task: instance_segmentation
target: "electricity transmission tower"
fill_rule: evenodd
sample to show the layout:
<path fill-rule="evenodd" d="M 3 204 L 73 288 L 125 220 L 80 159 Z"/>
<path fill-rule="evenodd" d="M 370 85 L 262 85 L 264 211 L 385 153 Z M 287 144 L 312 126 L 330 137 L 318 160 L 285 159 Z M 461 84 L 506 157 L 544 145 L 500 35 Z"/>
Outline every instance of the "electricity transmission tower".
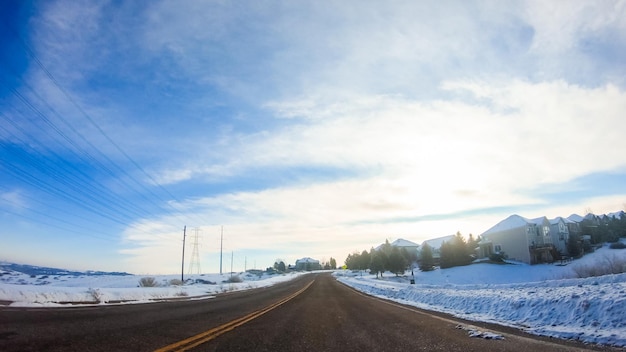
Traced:
<path fill-rule="evenodd" d="M 194 268 L 197 269 L 195 273 L 197 274 L 201 273 L 199 253 L 199 235 L 200 229 L 198 228 L 194 228 L 193 242 L 193 246 L 191 259 L 188 274 L 193 274 L 194 272 Z"/>

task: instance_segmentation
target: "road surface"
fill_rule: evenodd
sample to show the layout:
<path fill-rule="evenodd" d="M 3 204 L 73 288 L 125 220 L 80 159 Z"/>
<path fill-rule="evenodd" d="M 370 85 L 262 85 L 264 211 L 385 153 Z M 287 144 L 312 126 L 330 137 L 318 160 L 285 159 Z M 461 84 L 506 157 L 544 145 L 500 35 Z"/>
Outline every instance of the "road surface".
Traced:
<path fill-rule="evenodd" d="M 267 288 L 228 294 L 205 300 L 112 306 L 102 306 L 53 309 L 0 308 L 0 351 L 228 351 L 464 351 L 549 351 L 618 350 L 530 336 L 511 328 L 460 321 L 444 315 L 427 312 L 365 296 L 339 283 L 330 274 L 310 274 L 286 283 Z M 469 325 L 501 335 L 505 338 L 497 340 L 470 337 L 467 330 Z"/>

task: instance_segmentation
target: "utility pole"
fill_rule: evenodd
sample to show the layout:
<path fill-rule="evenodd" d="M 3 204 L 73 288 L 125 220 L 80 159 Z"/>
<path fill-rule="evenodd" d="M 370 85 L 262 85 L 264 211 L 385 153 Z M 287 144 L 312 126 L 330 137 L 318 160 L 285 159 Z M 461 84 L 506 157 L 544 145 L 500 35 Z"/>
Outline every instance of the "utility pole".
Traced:
<path fill-rule="evenodd" d="M 186 225 L 184 226 L 183 235 L 183 239 L 182 258 L 182 265 L 181 276 L 181 280 L 184 284 L 184 259 L 185 245 L 186 229 Z"/>
<path fill-rule="evenodd" d="M 220 251 L 220 275 L 222 275 L 222 266 L 223 258 L 222 260 L 223 252 L 223 225 L 221 228 L 221 234 Z"/>
<path fill-rule="evenodd" d="M 231 279 L 233 276 L 233 263 L 234 253 L 235 252 L 231 251 L 231 268 L 230 272 L 231 274 Z"/>

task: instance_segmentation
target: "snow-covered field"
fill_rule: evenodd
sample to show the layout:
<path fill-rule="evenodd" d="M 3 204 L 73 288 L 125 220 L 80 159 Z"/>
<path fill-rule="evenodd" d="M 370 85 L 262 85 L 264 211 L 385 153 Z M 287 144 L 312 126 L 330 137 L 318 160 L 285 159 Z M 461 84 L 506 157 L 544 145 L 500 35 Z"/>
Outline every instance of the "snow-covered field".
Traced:
<path fill-rule="evenodd" d="M 582 267 L 605 266 L 612 264 L 626 265 L 626 250 L 610 249 L 606 246 L 593 253 L 562 266 L 545 264 L 532 266 L 524 264 L 500 265 L 484 263 L 429 272 L 414 271 L 416 284 L 410 285 L 411 271 L 404 277 L 397 278 L 388 272 L 383 279 L 378 279 L 373 275 L 347 271 L 334 273 L 340 281 L 365 293 L 421 308 L 448 313 L 469 320 L 491 322 L 520 328 L 530 333 L 615 346 L 626 346 L 626 274 L 609 275 L 578 279 L 573 269 Z"/>
<path fill-rule="evenodd" d="M 219 293 L 265 287 L 293 279 L 304 274 L 296 272 L 282 275 L 278 274 L 272 275 L 247 273 L 240 273 L 236 276 L 243 282 L 225 282 L 232 278 L 230 274 L 221 275 L 217 274 L 189 275 L 185 276 L 186 285 L 171 285 L 172 280 L 180 280 L 180 275 L 139 276 L 135 275 L 30 275 L 14 271 L 9 272 L 5 270 L 0 278 L 0 302 L 15 307 L 54 307 L 65 306 L 70 307 L 79 304 L 104 304 L 143 303 L 167 299 L 186 298 L 205 299 Z M 153 277 L 160 287 L 139 287 L 139 281 L 145 277 Z"/>

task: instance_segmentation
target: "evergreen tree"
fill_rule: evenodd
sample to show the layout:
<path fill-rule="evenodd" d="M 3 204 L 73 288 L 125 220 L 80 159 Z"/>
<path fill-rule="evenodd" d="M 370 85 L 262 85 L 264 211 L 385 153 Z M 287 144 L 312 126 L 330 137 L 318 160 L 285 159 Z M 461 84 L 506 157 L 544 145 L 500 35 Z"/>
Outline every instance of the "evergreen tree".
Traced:
<path fill-rule="evenodd" d="M 358 252 L 354 252 L 354 253 L 349 254 L 345 261 L 345 263 L 346 267 L 350 270 L 356 270 L 358 269 L 359 261 L 359 256 L 360 256 Z"/>
<path fill-rule="evenodd" d="M 469 245 L 465 240 L 461 233 L 457 232 L 455 236 L 451 242 L 452 242 L 454 252 L 454 256 L 453 265 L 456 266 L 461 266 L 470 264 L 472 259 L 470 253 L 473 252 L 473 248 L 470 252 Z"/>
<path fill-rule="evenodd" d="M 567 248 L 568 254 L 572 257 L 577 258 L 581 256 L 582 250 L 580 242 L 580 238 L 577 233 L 576 235 L 575 233 L 570 233 L 569 238 L 567 244 Z"/>
<path fill-rule="evenodd" d="M 401 250 L 397 247 L 392 247 L 389 254 L 388 259 L 388 265 L 387 269 L 393 273 L 397 276 L 405 271 L 407 264 L 405 257 L 402 255 Z"/>
<path fill-rule="evenodd" d="M 418 256 L 417 251 L 410 251 L 405 248 L 402 248 L 401 251 L 402 254 L 405 259 L 407 266 L 411 266 L 418 261 Z"/>
<path fill-rule="evenodd" d="M 330 268 L 333 270 L 337 269 L 337 265 L 336 261 L 332 256 L 330 259 Z"/>
<path fill-rule="evenodd" d="M 472 234 L 469 234 L 467 242 L 468 255 L 472 260 L 475 259 L 476 255 L 476 249 L 479 247 L 480 237 L 479 235 L 476 239 Z"/>
<path fill-rule="evenodd" d="M 365 250 L 363 250 L 360 256 L 359 265 L 359 270 L 365 270 L 369 268 L 370 268 L 371 258 L 371 257 L 370 253 Z"/>
<path fill-rule="evenodd" d="M 441 268 L 447 268 L 457 266 L 467 265 L 472 262 L 472 257 L 470 254 L 469 245 L 465 241 L 460 232 L 457 232 L 455 236 L 449 241 L 443 243 L 440 250 L 441 262 L 440 264 Z"/>
<path fill-rule="evenodd" d="M 451 244 L 447 242 L 443 242 L 440 248 L 440 266 L 442 269 L 447 268 L 454 266 L 453 261 L 454 263 L 454 249 Z"/>
<path fill-rule="evenodd" d="M 373 250 L 371 254 L 371 258 L 370 269 L 371 271 L 376 273 L 376 274 L 377 279 L 380 272 L 381 278 L 385 269 L 385 262 L 384 253 L 381 251 L 377 251 Z"/>
<path fill-rule="evenodd" d="M 274 264 L 274 269 L 279 272 L 286 272 L 286 267 L 284 261 L 281 259 L 277 259 Z"/>
<path fill-rule="evenodd" d="M 434 268 L 434 261 L 433 257 L 432 250 L 429 245 L 426 243 L 422 246 L 420 257 L 420 261 L 419 268 L 422 271 L 432 271 Z"/>

